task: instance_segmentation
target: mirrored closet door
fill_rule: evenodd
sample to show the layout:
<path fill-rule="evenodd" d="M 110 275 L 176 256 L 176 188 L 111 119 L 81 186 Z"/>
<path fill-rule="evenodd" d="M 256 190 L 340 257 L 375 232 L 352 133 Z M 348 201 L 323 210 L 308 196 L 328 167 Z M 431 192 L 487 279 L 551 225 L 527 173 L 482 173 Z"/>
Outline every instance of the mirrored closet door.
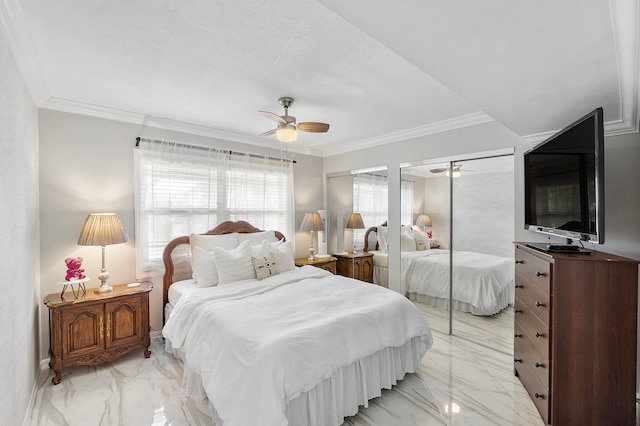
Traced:
<path fill-rule="evenodd" d="M 513 155 L 451 162 L 453 251 L 452 262 L 452 334 L 496 349 L 509 354 L 513 353 L 513 339 L 514 261 L 513 257 L 514 199 Z"/>
<path fill-rule="evenodd" d="M 414 180 L 412 232 L 426 233 L 431 249 L 425 252 L 418 247 L 412 253 L 409 246 L 401 247 L 401 278 L 408 297 L 425 313 L 433 330 L 458 336 L 509 354 L 513 353 L 513 244 L 514 191 L 513 186 L 513 154 L 436 162 L 402 168 L 402 179 Z M 403 206 L 409 204 L 403 200 Z"/>
<path fill-rule="evenodd" d="M 412 185 L 412 191 L 401 192 L 402 219 L 401 246 L 401 278 L 402 290 L 426 316 L 430 326 L 434 331 L 449 334 L 451 329 L 450 300 L 450 222 L 451 217 L 450 206 L 450 182 L 446 175 L 449 163 L 440 162 L 402 168 L 401 173 L 401 185 Z"/>
<path fill-rule="evenodd" d="M 362 172 L 355 171 L 336 174 L 327 178 L 328 235 L 328 245 L 330 253 L 358 253 L 362 254 L 365 250 L 365 237 L 370 229 L 381 225 L 385 225 L 388 217 L 388 183 L 386 167 L 378 167 Z M 377 245 L 376 234 L 371 232 L 371 237 L 366 248 L 371 251 L 382 250 Z"/>

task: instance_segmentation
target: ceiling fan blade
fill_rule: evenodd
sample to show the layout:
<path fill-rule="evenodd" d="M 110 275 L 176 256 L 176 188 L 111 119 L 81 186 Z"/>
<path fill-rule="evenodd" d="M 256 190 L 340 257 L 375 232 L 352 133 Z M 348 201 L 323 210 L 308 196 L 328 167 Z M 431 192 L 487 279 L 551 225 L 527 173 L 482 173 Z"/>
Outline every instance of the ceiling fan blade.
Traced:
<path fill-rule="evenodd" d="M 329 130 L 330 125 L 326 123 L 316 122 L 302 122 L 297 125 L 298 130 L 306 132 L 323 133 Z"/>
<path fill-rule="evenodd" d="M 430 169 L 430 172 L 433 173 L 442 173 L 447 171 L 449 169 L 445 168 L 433 168 L 435 169 Z"/>
<path fill-rule="evenodd" d="M 287 124 L 287 122 L 282 118 L 278 115 L 274 113 L 266 111 L 259 111 L 261 114 L 267 118 L 279 123 L 283 124 Z"/>
<path fill-rule="evenodd" d="M 277 129 L 274 129 L 267 131 L 259 135 L 260 136 L 267 136 L 272 135 L 276 133 Z"/>

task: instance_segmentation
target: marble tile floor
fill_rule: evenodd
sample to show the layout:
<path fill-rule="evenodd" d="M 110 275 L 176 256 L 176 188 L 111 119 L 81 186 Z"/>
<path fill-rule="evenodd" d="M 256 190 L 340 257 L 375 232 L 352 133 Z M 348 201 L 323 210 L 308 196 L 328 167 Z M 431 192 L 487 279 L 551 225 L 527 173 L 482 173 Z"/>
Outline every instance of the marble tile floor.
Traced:
<path fill-rule="evenodd" d="M 478 316 L 467 312 L 453 311 L 452 319 L 454 335 L 489 347 L 508 354 L 513 354 L 514 315 L 512 306 L 508 306 L 497 314 L 490 316 Z M 432 329 L 445 334 L 449 334 L 449 310 L 445 308 L 439 308 L 415 301 L 411 301 L 424 315 Z"/>
<path fill-rule="evenodd" d="M 434 345 L 426 354 L 416 373 L 408 375 L 392 389 L 383 391 L 382 396 L 369 402 L 369 407 L 361 409 L 357 415 L 345 419 L 344 425 L 375 426 L 444 425 L 544 425 L 524 388 L 513 374 L 511 356 L 458 338 L 434 332 Z M 132 352 L 113 362 L 94 367 L 70 367 L 64 369 L 61 383 L 54 387 L 51 382 L 52 375 L 48 370 L 41 374 L 33 409 L 28 424 L 32 426 L 59 425 L 103 426 L 120 425 L 212 425 L 206 402 L 184 397 L 180 390 L 182 367 L 176 359 L 164 351 L 162 340 L 154 340 L 151 346 L 152 356 L 146 360 L 140 351 Z"/>

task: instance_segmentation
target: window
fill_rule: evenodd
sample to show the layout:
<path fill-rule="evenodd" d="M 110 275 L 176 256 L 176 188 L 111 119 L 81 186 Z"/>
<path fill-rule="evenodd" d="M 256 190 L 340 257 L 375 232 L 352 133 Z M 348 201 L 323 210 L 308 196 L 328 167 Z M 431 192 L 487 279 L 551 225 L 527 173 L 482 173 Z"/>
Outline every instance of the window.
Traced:
<path fill-rule="evenodd" d="M 362 217 L 365 229 L 359 229 L 353 230 L 353 238 L 354 244 L 358 250 L 362 250 L 364 246 L 364 235 L 367 228 L 380 225 L 388 220 L 388 180 L 386 176 L 375 174 L 366 173 L 355 175 L 353 179 L 353 212 L 360 213 Z"/>
<path fill-rule="evenodd" d="M 136 237 L 137 271 L 138 279 L 162 268 L 162 252 L 168 242 L 178 236 L 204 232 L 227 220 L 244 220 L 259 228 L 267 230 L 278 230 L 289 236 L 294 236 L 293 163 L 289 161 L 170 142 L 140 139 L 135 155 L 136 179 Z"/>

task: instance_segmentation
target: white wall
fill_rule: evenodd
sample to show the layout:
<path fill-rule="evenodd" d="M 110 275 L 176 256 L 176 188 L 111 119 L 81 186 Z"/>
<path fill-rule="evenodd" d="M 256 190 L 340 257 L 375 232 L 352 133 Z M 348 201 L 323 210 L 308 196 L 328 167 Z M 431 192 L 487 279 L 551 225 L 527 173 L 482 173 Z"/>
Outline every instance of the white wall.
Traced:
<path fill-rule="evenodd" d="M 92 280 L 89 287 L 98 287 L 97 275 L 101 264 L 101 251 L 99 247 L 77 246 L 77 240 L 87 214 L 94 212 L 110 211 L 118 213 L 130 238 L 128 243 L 106 247 L 106 266 L 111 275 L 109 282 L 113 284 L 136 281 L 135 270 L 133 153 L 136 136 L 164 139 L 253 153 L 278 156 L 281 151 L 236 143 L 109 120 L 46 110 L 41 110 L 39 122 L 40 137 L 41 281 L 43 295 L 60 291 L 59 281 L 64 278 L 65 267 L 64 258 L 71 256 L 83 256 L 86 273 Z M 322 175 L 322 158 L 296 154 L 294 170 L 296 217 L 296 227 L 301 222 L 305 212 L 323 208 L 323 182 L 317 177 Z M 151 294 L 151 328 L 157 330 L 162 327 L 162 290 L 161 277 L 153 278 L 154 289 Z M 285 236 L 296 244 L 296 257 L 307 257 L 309 244 L 309 233 L 297 231 L 295 236 Z M 48 317 L 44 311 L 41 317 L 43 331 L 41 337 L 41 356 L 45 359 L 48 348 Z"/>
<path fill-rule="evenodd" d="M 2 205 L 0 209 L 0 291 L 3 300 L 0 310 L 0 359 L 2 363 L 2 373 L 0 377 L 0 425 L 19 425 L 23 423 L 29 406 L 29 396 L 33 394 L 40 362 L 39 339 L 39 312 L 41 305 L 39 286 L 38 186 L 38 167 L 37 120 L 38 112 L 21 76 L 3 35 L 0 30 L 0 198 Z"/>

